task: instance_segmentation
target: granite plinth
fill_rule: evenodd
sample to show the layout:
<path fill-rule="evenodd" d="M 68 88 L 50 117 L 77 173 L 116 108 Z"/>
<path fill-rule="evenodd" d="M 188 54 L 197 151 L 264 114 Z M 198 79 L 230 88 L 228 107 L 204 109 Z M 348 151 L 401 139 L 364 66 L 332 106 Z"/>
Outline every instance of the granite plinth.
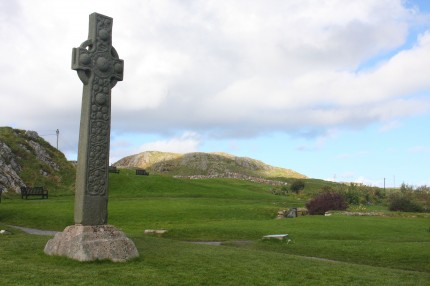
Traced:
<path fill-rule="evenodd" d="M 139 256 L 137 249 L 132 241 L 121 231 L 110 225 L 85 226 L 83 225 L 72 225 L 65 228 L 63 232 L 57 233 L 53 239 L 49 240 L 45 247 L 44 252 L 49 255 L 65 256 L 75 260 L 81 261 L 110 260 L 114 262 L 124 262 L 135 257 Z"/>

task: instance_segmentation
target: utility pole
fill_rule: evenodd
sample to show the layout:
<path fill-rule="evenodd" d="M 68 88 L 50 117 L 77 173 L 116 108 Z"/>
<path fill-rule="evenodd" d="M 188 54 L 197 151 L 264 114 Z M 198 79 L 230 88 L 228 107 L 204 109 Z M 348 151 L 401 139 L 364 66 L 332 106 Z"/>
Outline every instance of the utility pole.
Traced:
<path fill-rule="evenodd" d="M 59 135 L 59 131 L 60 133 L 59 129 L 56 130 L 57 140 L 57 149 L 58 151 L 58 147 Z"/>
<path fill-rule="evenodd" d="M 386 178 L 384 176 L 384 193 L 386 188 L 385 187 L 385 182 Z"/>

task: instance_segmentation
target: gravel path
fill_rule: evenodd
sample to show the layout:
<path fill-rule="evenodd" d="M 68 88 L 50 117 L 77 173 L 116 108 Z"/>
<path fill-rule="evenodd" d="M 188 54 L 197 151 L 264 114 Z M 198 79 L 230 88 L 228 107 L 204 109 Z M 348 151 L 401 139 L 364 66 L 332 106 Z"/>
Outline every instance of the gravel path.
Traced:
<path fill-rule="evenodd" d="M 9 226 L 20 230 L 30 234 L 39 235 L 53 236 L 57 233 L 59 232 L 55 231 L 52 231 L 36 229 L 23 227 L 10 225 Z"/>
<path fill-rule="evenodd" d="M 190 243 L 195 244 L 213 245 L 217 246 L 221 246 L 222 244 L 222 242 L 218 241 L 190 241 Z"/>

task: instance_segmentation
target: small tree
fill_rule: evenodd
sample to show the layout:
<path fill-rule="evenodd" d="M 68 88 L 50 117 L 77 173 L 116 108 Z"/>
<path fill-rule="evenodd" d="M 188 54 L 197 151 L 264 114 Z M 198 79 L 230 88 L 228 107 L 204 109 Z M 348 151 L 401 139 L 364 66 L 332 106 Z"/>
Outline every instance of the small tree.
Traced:
<path fill-rule="evenodd" d="M 325 192 L 320 194 L 316 197 L 312 199 L 306 204 L 309 214 L 314 215 L 324 215 L 326 211 L 333 210 L 346 210 L 348 206 L 344 196 L 341 194 L 333 192 Z"/>
<path fill-rule="evenodd" d="M 302 190 L 304 189 L 305 185 L 304 181 L 299 179 L 297 179 L 292 182 L 290 187 L 291 191 L 297 194 Z"/>

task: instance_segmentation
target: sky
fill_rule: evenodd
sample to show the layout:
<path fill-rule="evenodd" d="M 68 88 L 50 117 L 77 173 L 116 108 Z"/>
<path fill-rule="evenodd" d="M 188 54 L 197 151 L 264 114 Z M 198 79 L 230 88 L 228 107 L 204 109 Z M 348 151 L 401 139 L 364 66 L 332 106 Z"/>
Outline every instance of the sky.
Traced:
<path fill-rule="evenodd" d="M 59 148 L 70 160 L 77 160 L 82 84 L 71 66 L 71 52 L 88 38 L 88 16 L 95 11 L 113 18 L 113 44 L 124 63 L 124 79 L 112 89 L 112 112 L 110 162 L 145 151 L 192 152 L 225 152 L 238 156 L 250 157 L 275 166 L 292 169 L 309 177 L 340 182 L 357 182 L 375 186 L 397 187 L 402 183 L 418 186 L 430 183 L 430 1 L 426 0 L 208 0 L 204 1 L 144 0 L 0 0 L 0 125 L 35 131 L 54 146 L 58 136 Z"/>

